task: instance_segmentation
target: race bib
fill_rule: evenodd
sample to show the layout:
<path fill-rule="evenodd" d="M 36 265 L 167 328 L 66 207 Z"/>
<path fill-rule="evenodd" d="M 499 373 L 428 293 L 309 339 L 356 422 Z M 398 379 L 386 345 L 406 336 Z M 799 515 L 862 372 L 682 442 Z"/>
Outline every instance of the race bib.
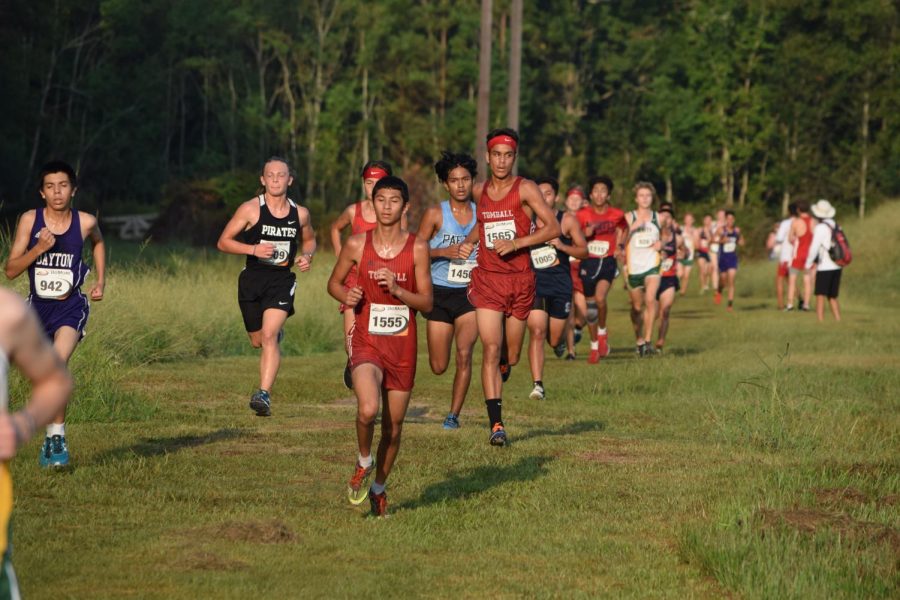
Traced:
<path fill-rule="evenodd" d="M 409 306 L 403 305 L 371 304 L 370 309 L 369 323 L 368 330 L 371 335 L 389 336 L 403 336 L 407 335 L 410 318 Z"/>
<path fill-rule="evenodd" d="M 734 242 L 728 242 L 723 245 L 723 252 L 728 253 L 734 253 L 736 249 L 736 243 Z"/>
<path fill-rule="evenodd" d="M 477 265 L 476 261 L 464 260 L 451 260 L 448 267 L 448 272 L 447 279 L 449 283 L 466 284 L 470 283 L 472 269 Z"/>
<path fill-rule="evenodd" d="M 276 240 L 275 241 L 262 239 L 259 243 L 266 243 L 274 245 L 274 254 L 269 258 L 260 258 L 259 261 L 266 264 L 282 266 L 287 262 L 290 254 L 290 241 Z"/>
<path fill-rule="evenodd" d="M 484 222 L 484 229 L 486 247 L 493 250 L 495 241 L 500 240 L 505 240 L 512 241 L 515 237 L 516 228 L 514 220 L 507 220 L 503 221 Z"/>
<path fill-rule="evenodd" d="M 661 266 L 661 272 L 665 273 L 671 269 L 673 265 L 673 259 L 669 258 L 667 258 L 662 261 Z"/>
<path fill-rule="evenodd" d="M 535 248 L 530 251 L 532 262 L 535 269 L 545 269 L 559 264 L 558 257 L 555 247 L 544 245 L 539 247 Z"/>
<path fill-rule="evenodd" d="M 710 245 L 710 250 L 715 253 L 717 253 L 719 250 L 720 246 L 718 243 L 714 243 Z"/>
<path fill-rule="evenodd" d="M 644 249 L 649 248 L 653 245 L 655 241 L 653 234 L 645 231 L 640 233 L 636 233 L 633 237 L 634 247 L 638 249 Z"/>
<path fill-rule="evenodd" d="M 73 274 L 71 270 L 65 269 L 43 268 L 35 268 L 35 291 L 38 297 L 45 299 L 62 299 L 68 296 L 72 290 L 74 285 Z"/>
<path fill-rule="evenodd" d="M 604 240 L 594 240 L 587 244 L 588 251 L 590 256 L 595 257 L 604 257 L 607 255 L 609 248 L 609 242 Z"/>

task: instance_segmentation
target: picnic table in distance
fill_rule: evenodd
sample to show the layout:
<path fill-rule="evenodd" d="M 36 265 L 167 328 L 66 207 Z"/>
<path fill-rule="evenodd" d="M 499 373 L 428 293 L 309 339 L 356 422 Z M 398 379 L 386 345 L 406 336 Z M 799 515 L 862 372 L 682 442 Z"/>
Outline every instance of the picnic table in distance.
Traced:
<path fill-rule="evenodd" d="M 124 215 L 120 215 L 105 217 L 101 218 L 101 222 L 107 229 L 111 228 L 116 230 L 120 238 L 124 240 L 143 240 L 155 220 L 158 216 L 158 213 L 143 213 L 145 214 Z"/>

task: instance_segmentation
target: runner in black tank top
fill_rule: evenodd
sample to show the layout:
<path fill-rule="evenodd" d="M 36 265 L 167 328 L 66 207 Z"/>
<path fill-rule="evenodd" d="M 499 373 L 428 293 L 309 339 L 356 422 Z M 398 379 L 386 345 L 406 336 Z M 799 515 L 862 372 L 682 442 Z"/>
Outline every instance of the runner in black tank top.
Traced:
<path fill-rule="evenodd" d="M 272 157 L 264 165 L 261 180 L 266 192 L 242 204 L 226 226 L 218 241 L 217 248 L 226 253 L 247 256 L 245 267 L 238 278 L 238 301 L 251 344 L 261 350 L 259 388 L 251 395 L 250 406 L 258 416 L 271 416 L 270 393 L 280 365 L 280 340 L 285 320 L 295 312 L 293 304 L 297 278 L 290 268 L 297 266 L 301 272 L 309 270 L 316 247 L 315 233 L 312 228 L 308 209 L 297 205 L 287 197 L 288 188 L 292 181 L 289 165 L 283 158 Z"/>

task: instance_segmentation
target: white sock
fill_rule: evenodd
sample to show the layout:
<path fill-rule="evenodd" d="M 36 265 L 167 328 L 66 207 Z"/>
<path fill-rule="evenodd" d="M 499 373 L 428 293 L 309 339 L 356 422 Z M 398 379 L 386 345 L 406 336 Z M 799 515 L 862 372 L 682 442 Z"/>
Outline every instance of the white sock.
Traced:
<path fill-rule="evenodd" d="M 358 457 L 358 462 L 361 467 L 366 468 L 370 467 L 373 463 L 373 459 L 371 455 L 364 457 L 360 454 Z"/>
<path fill-rule="evenodd" d="M 375 481 L 370 488 L 370 492 L 376 495 L 383 493 L 385 490 L 385 485 L 383 484 L 379 484 Z"/>
<path fill-rule="evenodd" d="M 52 423 L 47 426 L 46 431 L 47 437 L 51 437 L 55 435 L 65 436 L 65 427 L 64 423 Z"/>
<path fill-rule="evenodd" d="M 598 328 L 598 337 L 607 335 L 607 331 L 606 328 Z"/>
<path fill-rule="evenodd" d="M 590 342 L 590 346 L 591 350 L 599 350 L 599 342 L 595 339 Z"/>

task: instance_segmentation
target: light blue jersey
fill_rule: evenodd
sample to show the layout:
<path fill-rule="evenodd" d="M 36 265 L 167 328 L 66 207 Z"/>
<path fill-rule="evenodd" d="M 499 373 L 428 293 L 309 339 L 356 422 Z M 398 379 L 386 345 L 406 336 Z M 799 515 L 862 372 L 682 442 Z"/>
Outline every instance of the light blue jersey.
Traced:
<path fill-rule="evenodd" d="M 461 226 L 454 217 L 449 200 L 441 202 L 442 218 L 442 226 L 429 242 L 430 248 L 439 249 L 462 243 L 477 223 L 475 203 L 470 202 L 472 218 L 466 226 Z M 434 286 L 453 288 L 462 288 L 467 286 L 468 274 L 474 264 L 476 256 L 474 251 L 467 261 L 450 260 L 445 258 L 433 258 L 431 265 L 432 280 Z M 451 265 L 454 269 L 451 274 Z"/>

